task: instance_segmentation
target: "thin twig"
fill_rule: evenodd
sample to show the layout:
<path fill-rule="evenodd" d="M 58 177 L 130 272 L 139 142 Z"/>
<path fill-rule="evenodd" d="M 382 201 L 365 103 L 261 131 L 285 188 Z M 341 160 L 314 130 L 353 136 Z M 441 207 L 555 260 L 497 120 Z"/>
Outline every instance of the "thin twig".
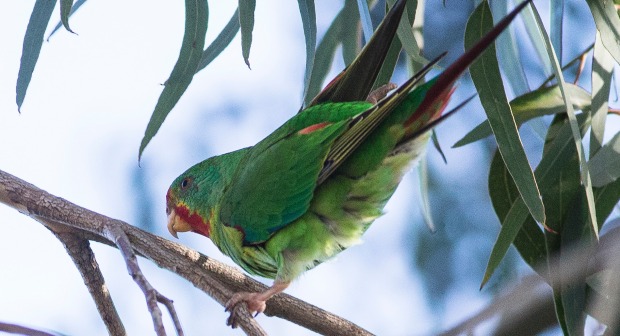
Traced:
<path fill-rule="evenodd" d="M 563 72 L 565 70 L 579 61 L 591 50 L 593 49 L 594 45 L 594 43 L 593 43 L 588 47 L 581 53 L 561 68 Z M 547 84 L 553 80 L 555 78 L 555 74 L 552 74 L 539 86 L 537 90 L 542 88 Z"/>
<path fill-rule="evenodd" d="M 575 77 L 573 84 L 577 84 L 585 66 L 587 55 L 588 54 L 584 53 L 579 57 L 579 66 L 577 71 Z"/>
<path fill-rule="evenodd" d="M 9 333 L 13 334 L 17 334 L 29 336 L 58 336 L 58 333 L 51 333 L 44 331 L 31 328 L 20 325 L 8 323 L 0 322 L 0 331 Z"/>
<path fill-rule="evenodd" d="M 162 314 L 157 303 L 161 297 L 168 303 L 167 307 L 171 316 L 173 321 L 177 322 L 179 321 L 175 310 L 170 300 L 166 298 L 153 287 L 142 273 L 130 242 L 124 231 L 114 223 L 108 222 L 105 226 L 104 232 L 107 239 L 114 241 L 125 261 L 129 273 L 138 286 L 143 292 L 147 302 L 147 306 L 152 318 L 155 330 L 158 336 L 162 336 L 166 335 L 166 333 L 162 318 Z M 179 322 L 175 327 L 179 336 L 184 335 Z"/>

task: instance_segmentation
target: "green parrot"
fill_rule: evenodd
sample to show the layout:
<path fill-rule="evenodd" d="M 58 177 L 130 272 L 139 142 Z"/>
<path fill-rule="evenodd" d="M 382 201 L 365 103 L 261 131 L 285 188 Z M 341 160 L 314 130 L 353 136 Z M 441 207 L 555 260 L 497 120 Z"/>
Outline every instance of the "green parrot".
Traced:
<path fill-rule="evenodd" d="M 407 0 L 400 0 L 393 7 L 357 59 L 324 89 L 310 104 L 256 145 L 210 158 L 195 165 L 174 180 L 166 195 L 169 232 L 176 237 L 178 232 L 192 231 L 210 238 L 219 249 L 250 274 L 275 279 L 273 285 L 265 291 L 256 293 L 240 292 L 234 294 L 226 305 L 234 325 L 234 307 L 241 302 L 246 302 L 251 313 L 263 313 L 268 299 L 284 290 L 301 274 L 357 243 L 373 221 L 380 216 L 385 205 L 406 173 L 425 149 L 429 136 L 429 130 L 449 115 L 442 113 L 449 101 L 456 80 L 531 0 L 522 2 L 471 49 L 434 79 L 422 84 L 423 78 L 436 60 L 388 95 L 393 85 L 384 86 L 369 94 L 397 28 Z"/>

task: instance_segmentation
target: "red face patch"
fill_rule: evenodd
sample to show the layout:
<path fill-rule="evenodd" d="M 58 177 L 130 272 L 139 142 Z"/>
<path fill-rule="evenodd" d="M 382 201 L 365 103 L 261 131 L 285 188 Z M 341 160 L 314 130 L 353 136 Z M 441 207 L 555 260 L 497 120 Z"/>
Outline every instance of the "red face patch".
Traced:
<path fill-rule="evenodd" d="M 194 212 L 190 212 L 186 206 L 182 205 L 175 206 L 175 212 L 179 217 L 182 220 L 189 224 L 192 228 L 194 232 L 201 234 L 207 237 L 210 237 L 210 223 L 201 217 L 201 216 Z"/>

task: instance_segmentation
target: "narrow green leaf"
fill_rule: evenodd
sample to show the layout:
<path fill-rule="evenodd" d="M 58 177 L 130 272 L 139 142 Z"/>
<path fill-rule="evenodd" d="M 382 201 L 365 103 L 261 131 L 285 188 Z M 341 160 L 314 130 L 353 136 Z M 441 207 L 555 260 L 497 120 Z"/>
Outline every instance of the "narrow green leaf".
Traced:
<path fill-rule="evenodd" d="M 551 233 L 547 236 L 557 237 L 558 233 L 562 234 L 566 213 L 572 203 L 580 188 L 579 163 L 576 151 L 572 147 L 572 152 L 568 151 L 562 165 L 557 167 L 551 172 L 547 176 L 542 194 L 546 205 L 547 226 L 556 233 Z M 560 134 L 555 131 L 555 127 L 550 127 L 551 130 L 548 132 L 543 150 L 543 156 L 554 155 L 553 150 L 555 149 L 553 145 L 555 140 Z M 566 124 L 566 115 L 557 115 L 554 119 L 553 126 L 562 127 Z M 554 253 L 558 252 L 558 249 L 549 250 L 549 238 L 547 243 L 549 252 Z M 557 248 L 561 247 L 558 244 Z"/>
<path fill-rule="evenodd" d="M 493 247 L 481 284 L 480 288 L 484 287 L 484 286 L 499 265 L 501 261 L 504 257 L 510 246 L 514 241 L 520 231 L 523 224 L 529 216 L 529 210 L 520 196 L 512 205 L 507 214 L 502 224 L 499 235 Z"/>
<path fill-rule="evenodd" d="M 596 247 L 597 242 L 588 219 L 588 207 L 586 194 L 584 189 L 576 185 L 575 188 L 578 191 L 568 209 L 561 236 L 561 247 L 559 253 L 559 274 L 569 274 L 575 267 L 575 265 L 587 265 L 590 261 Z M 582 274 L 569 280 L 565 277 L 560 277 L 561 281 L 559 286 L 554 286 L 554 292 L 560 291 L 566 328 L 569 335 L 579 335 L 583 334 L 586 319 L 587 293 L 586 274 Z M 576 248 L 580 248 L 583 253 L 573 254 L 570 253 Z"/>
<path fill-rule="evenodd" d="M 210 45 L 206 49 L 203 53 L 199 63 L 197 67 L 196 73 L 203 69 L 211 63 L 215 58 L 219 56 L 222 51 L 228 46 L 237 34 L 240 28 L 239 17 L 239 13 L 238 9 L 237 9 L 227 24 Z"/>
<path fill-rule="evenodd" d="M 548 87 L 544 87 L 525 94 L 514 99 L 509 103 L 516 122 L 518 126 L 531 119 L 542 116 L 560 113 L 565 113 L 566 110 L 560 89 L 558 85 Z M 571 102 L 576 110 L 590 109 L 591 97 L 589 93 L 577 85 L 565 83 L 570 95 Z M 466 135 L 460 140 L 453 145 L 454 148 L 466 145 L 482 139 L 493 134 L 487 119 Z"/>
<path fill-rule="evenodd" d="M 70 17 L 87 1 L 85 0 L 77 0 L 73 5 L 69 14 L 69 18 Z M 58 31 L 63 24 L 60 20 L 51 32 L 47 37 L 47 41 Z"/>
<path fill-rule="evenodd" d="M 416 1 L 409 1 L 407 4 L 407 12 L 409 16 L 409 20 L 412 25 L 411 29 L 416 42 L 416 47 L 419 51 L 423 48 L 424 44 L 423 25 L 424 27 L 424 12 L 425 0 L 418 0 Z M 407 63 L 409 67 L 409 73 L 412 74 L 416 73 L 422 69 L 424 65 L 428 64 L 428 61 L 421 62 L 411 59 L 411 61 Z"/>
<path fill-rule="evenodd" d="M 559 274 L 574 264 L 561 257 L 569 250 L 569 245 L 578 240 L 582 233 L 583 227 L 588 228 L 587 221 L 582 222 L 576 217 L 582 217 L 582 214 L 576 213 L 576 200 L 579 196 L 579 192 L 584 190 L 580 188 L 579 166 L 577 152 L 573 146 L 567 146 L 571 151 L 571 155 L 568 161 L 557 167 L 550 177 L 555 179 L 543 190 L 543 196 L 546 205 L 548 225 L 554 232 L 545 232 L 545 236 L 548 255 L 560 256 L 560 263 L 549 264 L 549 273 L 554 274 Z M 565 334 L 572 334 L 582 321 L 582 303 L 585 287 L 563 282 L 561 279 L 553 278 L 550 283 L 553 289 L 553 294 L 557 318 L 560 325 Z M 553 142 L 559 135 L 557 128 L 567 124 L 567 115 L 556 115 L 545 139 L 545 145 L 543 149 L 544 155 L 553 155 Z M 585 212 L 587 219 L 587 208 Z"/>
<path fill-rule="evenodd" d="M 541 161 L 535 171 L 536 178 L 539 183 L 541 190 L 551 190 L 558 187 L 558 179 L 559 173 L 570 164 L 570 161 L 574 159 L 575 147 L 571 146 L 572 140 L 572 130 L 568 122 L 558 126 L 558 131 L 552 133 L 555 135 L 547 138 L 552 139 L 549 143 Z M 520 231 L 530 214 L 521 197 L 519 195 L 513 202 L 502 223 L 499 235 L 492 250 L 482 282 L 482 287 L 487 282 L 505 255 L 511 243 L 515 241 L 517 235 Z M 582 114 L 578 117 L 581 128 L 585 128 L 590 122 L 589 115 Z M 545 211 L 552 211 L 548 206 Z"/>
<path fill-rule="evenodd" d="M 256 3 L 256 0 L 239 0 L 239 14 L 241 34 L 242 52 L 245 64 L 250 67 L 249 57 L 252 40 L 252 34 L 254 26 L 254 15 Z"/>
<path fill-rule="evenodd" d="M 500 153 L 496 151 L 491 163 L 488 180 L 489 195 L 496 213 L 500 222 L 503 223 L 510 209 L 519 196 L 518 191 L 511 176 L 506 167 Z M 545 278 L 548 278 L 548 274 L 547 269 L 538 269 L 545 266 L 547 257 L 544 234 L 532 217 L 528 216 L 516 236 L 513 242 L 523 260 Z"/>
<path fill-rule="evenodd" d="M 545 211 L 541 196 L 535 178 L 522 145 L 516 124 L 506 97 L 499 68 L 495 54 L 495 49 L 492 44 L 470 67 L 471 76 L 479 94 L 481 102 L 487 114 L 489 122 L 497 141 L 499 150 L 509 171 L 510 172 L 523 199 L 535 220 L 545 225 Z M 482 2 L 469 18 L 465 34 L 465 48 L 468 49 L 494 26 L 488 2 Z"/>
<path fill-rule="evenodd" d="M 599 221 L 599 229 L 602 228 L 605 221 L 609 216 L 620 201 L 620 179 L 618 179 L 611 183 L 605 185 L 601 187 L 595 187 L 594 189 L 595 201 L 597 205 L 597 218 Z"/>
<path fill-rule="evenodd" d="M 315 7 L 314 0 L 298 0 L 298 3 L 301 16 L 305 39 L 306 47 L 306 66 L 304 78 L 304 95 L 308 88 L 315 59 L 316 37 L 317 32 Z"/>
<path fill-rule="evenodd" d="M 564 7 L 564 0 L 550 0 L 550 39 L 556 53 L 557 58 L 562 64 L 562 46 Z"/>
<path fill-rule="evenodd" d="M 557 59 L 553 48 L 547 35 L 540 17 L 533 2 L 531 6 L 535 18 L 539 28 L 539 31 L 547 47 L 549 59 L 551 60 L 553 69 L 559 85 L 566 108 L 567 113 L 580 163 L 581 177 L 582 183 L 585 189 L 589 207 L 590 221 L 594 231 L 595 237 L 598 237 L 598 232 L 595 206 L 593 198 L 592 184 L 585 156 L 579 128 L 573 108 L 568 97 L 568 91 L 563 76 L 561 67 Z"/>
<path fill-rule="evenodd" d="M 357 29 L 359 18 L 359 14 L 355 7 L 355 0 L 346 0 L 344 7 L 343 19 L 341 22 L 342 27 L 340 29 L 340 43 L 342 46 L 342 56 L 344 64 L 348 67 L 356 58 L 360 50 L 360 43 Z"/>
<path fill-rule="evenodd" d="M 619 64 L 620 62 L 620 19 L 616 10 L 615 3 L 611 0 L 586 0 L 587 3 L 590 9 L 597 28 L 601 35 L 602 42 L 610 53 Z"/>
<path fill-rule="evenodd" d="M 602 43 L 600 32 L 597 31 L 593 54 L 592 75 L 592 130 L 590 136 L 590 158 L 592 158 L 601 147 L 603 142 L 607 114 L 608 112 L 608 104 L 611 85 L 612 73 L 615 64 L 614 60 Z"/>
<path fill-rule="evenodd" d="M 307 106 L 320 91 L 323 83 L 331 67 L 332 62 L 335 56 L 336 50 L 340 42 L 340 37 L 343 26 L 342 23 L 345 17 L 347 0 L 344 7 L 338 14 L 322 38 L 316 50 L 314 66 L 308 83 L 308 87 L 305 93 L 304 100 L 304 105 Z"/>
<path fill-rule="evenodd" d="M 601 187 L 614 181 L 620 177 L 620 132 L 619 132 L 593 156 L 588 163 L 591 175 L 592 185 L 596 187 Z"/>
<path fill-rule="evenodd" d="M 533 8 L 527 8 L 521 13 L 524 24 L 530 40 L 539 59 L 542 64 L 542 68 L 546 77 L 552 74 L 550 61 L 547 55 L 547 50 L 545 44 L 540 35 L 538 31 L 538 27 L 535 19 L 533 13 Z"/>
<path fill-rule="evenodd" d="M 519 96 L 530 91 L 525 75 L 519 54 L 518 46 L 513 30 L 509 30 L 505 33 L 500 35 L 495 42 L 498 56 L 498 60 L 515 95 Z M 495 24 L 503 17 L 508 14 L 508 1 L 491 1 L 490 4 Z"/>
<path fill-rule="evenodd" d="M 447 164 L 447 159 L 444 153 L 438 140 L 436 129 L 433 129 L 431 133 L 431 138 L 434 148 L 437 150 L 445 164 Z"/>
<path fill-rule="evenodd" d="M 201 59 L 205 41 L 205 36 L 208 24 L 208 4 L 207 0 L 185 0 L 185 30 L 179 57 L 171 73 L 159 98 L 148 124 L 139 149 L 139 159 L 147 145 L 159 129 L 169 113 L 176 104 L 191 82 Z"/>
<path fill-rule="evenodd" d="M 73 0 L 61 0 L 60 3 L 60 15 L 61 21 L 66 30 L 72 33 L 74 33 L 71 29 L 69 25 L 69 18 L 73 4 Z"/>
<path fill-rule="evenodd" d="M 372 88 L 375 89 L 390 82 L 399 58 L 402 49 L 402 45 L 399 39 L 394 39 L 387 52 L 385 58 L 384 62 L 375 81 Z"/>
<path fill-rule="evenodd" d="M 413 1 L 414 4 L 412 4 L 406 8 L 400 23 L 397 31 L 397 35 L 401 43 L 403 48 L 407 54 L 412 60 L 418 64 L 427 64 L 428 60 L 421 56 L 419 45 L 414 34 L 412 25 L 414 21 L 409 19 L 415 17 L 416 12 L 409 13 L 409 9 L 415 9 L 417 1 Z M 388 2 L 392 7 L 396 0 L 388 0 Z"/>
<path fill-rule="evenodd" d="M 16 101 L 19 111 L 23 102 L 35 67 L 39 56 L 43 41 L 43 37 L 49 21 L 56 4 L 56 0 L 37 0 L 31 14 L 23 42 L 22 53 L 18 75 L 16 89 Z"/>
<path fill-rule="evenodd" d="M 357 0 L 359 15 L 361 22 L 362 29 L 366 41 L 370 41 L 374 30 L 369 10 L 368 3 L 366 0 Z"/>
<path fill-rule="evenodd" d="M 421 198 L 420 201 L 420 206 L 424 220 L 427 226 L 431 232 L 436 232 L 436 226 L 433 221 L 431 207 L 430 208 L 429 189 L 428 164 L 427 155 L 420 155 L 420 161 L 418 165 L 419 181 L 419 186 Z"/>

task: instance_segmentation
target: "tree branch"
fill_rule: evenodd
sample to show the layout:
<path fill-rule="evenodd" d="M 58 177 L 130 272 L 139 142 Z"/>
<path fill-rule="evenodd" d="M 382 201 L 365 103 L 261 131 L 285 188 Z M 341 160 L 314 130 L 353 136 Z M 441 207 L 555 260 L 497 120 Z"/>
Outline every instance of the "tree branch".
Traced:
<path fill-rule="evenodd" d="M 45 219 L 38 219 L 43 224 L 61 241 L 72 260 L 78 269 L 96 305 L 100 315 L 110 335 L 125 335 L 126 331 L 115 307 L 93 252 L 90 246 L 89 240 L 83 238 L 65 229 L 64 226 Z"/>
<path fill-rule="evenodd" d="M 0 170 L 0 201 L 24 214 L 36 219 L 40 217 L 65 226 L 67 230 L 85 239 L 98 241 L 111 246 L 117 247 L 106 231 L 108 227 L 119 227 L 129 239 L 131 246 L 136 253 L 152 261 L 160 267 L 167 269 L 183 277 L 223 305 L 227 302 L 234 292 L 241 290 L 250 291 L 258 291 L 266 289 L 264 285 L 252 279 L 233 267 L 226 265 L 189 248 L 154 235 L 122 222 L 91 211 L 48 193 L 28 183 Z M 265 314 L 286 319 L 308 329 L 321 334 L 340 335 L 370 335 L 370 333 L 351 322 L 286 294 L 279 294 L 269 300 Z M 240 327 L 249 335 L 261 335 L 266 334 L 245 309 L 239 309 Z"/>

